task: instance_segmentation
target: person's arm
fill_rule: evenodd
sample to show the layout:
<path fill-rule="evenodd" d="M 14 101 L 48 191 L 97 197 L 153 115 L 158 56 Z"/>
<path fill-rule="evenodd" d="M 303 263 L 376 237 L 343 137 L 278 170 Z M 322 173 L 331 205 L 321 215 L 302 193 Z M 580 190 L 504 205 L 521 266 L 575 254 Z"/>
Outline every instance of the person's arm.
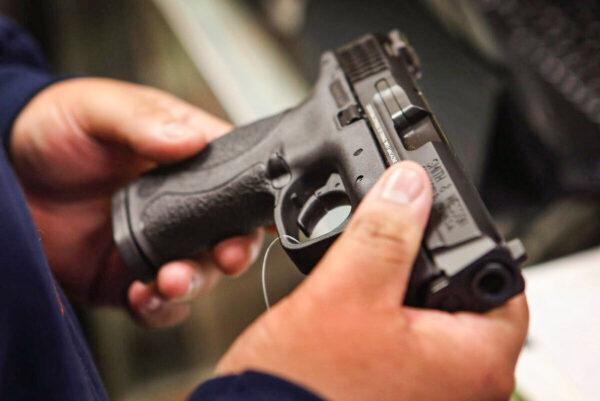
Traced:
<path fill-rule="evenodd" d="M 0 133 L 2 142 L 27 199 L 27 204 L 41 238 L 45 254 L 56 279 L 72 299 L 91 304 L 108 304 L 126 306 L 142 323 L 152 326 L 171 326 L 184 320 L 190 313 L 190 301 L 210 289 L 222 273 L 235 274 L 244 270 L 258 253 L 262 241 L 260 231 L 248 236 L 229 239 L 217 244 L 213 251 L 186 260 L 174 261 L 160 268 L 153 284 L 136 281 L 124 264 L 113 242 L 110 220 L 110 199 L 113 192 L 129 180 L 158 164 L 178 161 L 201 151 L 210 139 L 227 132 L 230 125 L 173 96 L 152 88 L 101 78 L 71 78 L 62 80 L 48 73 L 43 56 L 30 37 L 7 19 L 0 19 Z"/>
<path fill-rule="evenodd" d="M 0 135 L 5 149 L 8 145 L 8 140 L 12 126 L 18 114 L 34 95 L 58 79 L 50 74 L 41 52 L 35 42 L 15 24 L 5 17 L 0 16 Z"/>

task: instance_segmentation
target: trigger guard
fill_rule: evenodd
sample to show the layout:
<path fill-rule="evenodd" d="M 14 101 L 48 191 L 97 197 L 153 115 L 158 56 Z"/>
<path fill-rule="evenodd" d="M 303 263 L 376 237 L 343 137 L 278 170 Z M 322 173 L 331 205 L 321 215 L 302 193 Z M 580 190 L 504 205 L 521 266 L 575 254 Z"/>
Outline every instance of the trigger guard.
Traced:
<path fill-rule="evenodd" d="M 291 242 L 288 237 L 281 236 L 280 239 L 282 246 L 290 258 L 296 265 L 303 274 L 309 274 L 328 249 L 344 230 L 347 220 L 339 226 L 339 227 L 328 233 L 320 236 L 316 238 L 298 243 Z"/>
<path fill-rule="evenodd" d="M 328 179 L 326 183 L 312 194 L 301 209 L 296 222 L 299 229 L 303 232 L 306 237 L 310 238 L 316 226 L 327 213 L 339 206 L 351 204 L 340 176 L 334 173 Z"/>
<path fill-rule="evenodd" d="M 347 219 L 335 229 L 318 237 L 300 242 L 298 238 L 298 231 L 293 232 L 292 228 L 297 228 L 297 219 L 300 207 L 297 203 L 295 196 L 295 191 L 293 185 L 289 185 L 278 194 L 274 215 L 274 220 L 282 246 L 290 258 L 303 274 L 308 274 L 319 261 L 331 245 L 339 236 L 343 231 L 349 219 Z"/>

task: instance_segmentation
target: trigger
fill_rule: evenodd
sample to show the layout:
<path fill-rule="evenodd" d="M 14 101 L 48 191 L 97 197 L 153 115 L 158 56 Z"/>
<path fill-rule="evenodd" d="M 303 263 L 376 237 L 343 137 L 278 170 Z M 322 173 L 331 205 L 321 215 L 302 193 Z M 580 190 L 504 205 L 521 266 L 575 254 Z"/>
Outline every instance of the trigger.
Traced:
<path fill-rule="evenodd" d="M 297 224 L 299 228 L 305 236 L 310 237 L 316 225 L 328 212 L 337 207 L 349 203 L 341 177 L 337 174 L 331 174 L 325 185 L 315 191 L 304 204 L 297 218 Z"/>

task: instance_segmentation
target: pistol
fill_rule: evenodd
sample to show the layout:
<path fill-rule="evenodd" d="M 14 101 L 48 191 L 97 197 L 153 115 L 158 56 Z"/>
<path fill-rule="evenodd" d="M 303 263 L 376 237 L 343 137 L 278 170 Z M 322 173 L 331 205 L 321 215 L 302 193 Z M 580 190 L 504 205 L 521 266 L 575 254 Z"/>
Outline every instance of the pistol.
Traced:
<path fill-rule="evenodd" d="M 316 233 L 316 227 L 328 212 L 342 205 L 354 210 L 387 167 L 403 160 L 412 160 L 423 166 L 430 176 L 434 195 L 431 215 L 419 254 L 413 267 L 405 300 L 406 305 L 453 311 L 486 311 L 499 305 L 525 288 L 519 265 L 527 257 L 520 240 L 505 241 L 496 228 L 476 189 L 468 178 L 416 83 L 421 71 L 417 55 L 400 31 L 393 31 L 387 35 L 369 34 L 322 56 L 319 77 L 310 96 L 298 106 L 234 130 L 212 142 L 198 154 L 182 162 L 157 168 L 122 189 L 113 196 L 112 215 L 114 239 L 127 266 L 141 279 L 152 279 L 161 265 L 171 260 L 192 256 L 229 237 L 249 233 L 261 226 L 275 224 L 285 251 L 303 273 L 308 274 L 345 227 L 349 218 L 325 234 Z"/>

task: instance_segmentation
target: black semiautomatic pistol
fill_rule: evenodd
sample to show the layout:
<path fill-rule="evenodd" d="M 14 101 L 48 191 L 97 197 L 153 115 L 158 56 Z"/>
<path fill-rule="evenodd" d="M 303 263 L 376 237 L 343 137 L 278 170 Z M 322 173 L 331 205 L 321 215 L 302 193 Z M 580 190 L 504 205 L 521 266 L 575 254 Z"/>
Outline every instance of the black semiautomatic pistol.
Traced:
<path fill-rule="evenodd" d="M 416 83 L 420 70 L 417 55 L 397 30 L 387 35 L 367 35 L 322 56 L 320 76 L 310 96 L 299 105 L 281 113 L 238 128 L 211 143 L 197 155 L 180 163 L 161 167 L 141 177 L 118 192 L 113 199 L 113 228 L 115 241 L 125 262 L 140 278 L 151 279 L 164 262 L 194 255 L 229 237 L 249 233 L 261 226 L 275 223 L 283 247 L 300 270 L 307 274 L 344 229 L 347 220 L 326 234 L 314 235 L 316 225 L 330 210 L 347 204 L 353 211 L 387 167 L 403 160 L 412 160 L 423 166 L 430 176 L 434 196 L 430 220 L 411 277 L 404 304 L 453 311 L 485 311 L 501 304 L 514 295 L 523 291 L 524 283 L 519 266 L 525 258 L 524 248 L 519 240 L 504 242 L 473 185 L 466 175 Z"/>

